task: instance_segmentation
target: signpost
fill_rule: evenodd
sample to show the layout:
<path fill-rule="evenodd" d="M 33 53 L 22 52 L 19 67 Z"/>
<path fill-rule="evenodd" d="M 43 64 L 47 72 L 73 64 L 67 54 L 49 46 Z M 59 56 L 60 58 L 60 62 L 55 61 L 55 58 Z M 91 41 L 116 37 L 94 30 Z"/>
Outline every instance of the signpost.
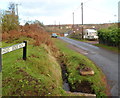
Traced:
<path fill-rule="evenodd" d="M 23 48 L 23 60 L 26 60 L 27 48 L 27 41 L 23 41 L 23 43 L 17 44 L 12 46 L 1 48 L 0 49 L 0 71 L 1 73 L 2 65 L 2 54 L 4 54 L 18 49 Z"/>
<path fill-rule="evenodd" d="M 4 54 L 18 49 L 21 48 L 25 47 L 25 43 L 19 43 L 21 44 L 12 45 L 14 46 L 6 47 L 1 49 L 1 54 Z"/>
<path fill-rule="evenodd" d="M 1 47 L 0 49 L 0 73 L 2 70 L 2 58 L 1 51 Z"/>

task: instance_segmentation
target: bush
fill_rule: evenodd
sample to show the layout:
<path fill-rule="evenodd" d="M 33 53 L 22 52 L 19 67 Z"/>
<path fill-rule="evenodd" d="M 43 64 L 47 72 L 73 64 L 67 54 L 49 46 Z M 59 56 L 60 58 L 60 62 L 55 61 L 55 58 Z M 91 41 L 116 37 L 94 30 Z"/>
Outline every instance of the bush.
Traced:
<path fill-rule="evenodd" d="M 120 28 L 114 28 L 116 27 L 112 28 L 112 26 L 110 29 L 110 27 L 106 29 L 101 29 L 98 31 L 99 41 L 100 44 L 103 44 L 111 46 L 120 47 L 119 42 L 120 44 L 120 38 L 119 40 L 120 36 Z"/>
<path fill-rule="evenodd" d="M 4 32 L 2 35 L 2 39 L 3 41 L 12 42 L 12 41 L 20 38 L 21 37 L 25 37 L 34 39 L 34 43 L 32 43 L 36 46 L 38 46 L 42 44 L 46 44 L 48 46 L 52 46 L 53 44 L 53 43 L 48 33 L 46 32 L 44 31 L 46 30 L 39 28 L 41 27 L 37 28 L 39 27 L 35 24 L 30 24 L 32 25 L 29 25 L 21 27 L 21 30 L 19 31 L 13 30 L 7 31 L 9 32 Z"/>
<path fill-rule="evenodd" d="M 73 38 L 81 40 L 82 39 L 82 35 L 78 33 L 72 33 L 68 36 L 71 38 Z"/>

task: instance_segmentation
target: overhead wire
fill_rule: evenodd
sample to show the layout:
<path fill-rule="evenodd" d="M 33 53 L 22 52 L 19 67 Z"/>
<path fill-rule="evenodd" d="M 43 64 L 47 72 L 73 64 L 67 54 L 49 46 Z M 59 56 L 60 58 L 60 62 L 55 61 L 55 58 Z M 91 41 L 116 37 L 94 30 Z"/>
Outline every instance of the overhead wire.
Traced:
<path fill-rule="evenodd" d="M 114 12 L 113 11 L 111 12 L 110 12 L 96 8 L 88 6 L 89 5 L 85 5 L 89 2 L 93 0 L 85 0 L 87 1 L 83 2 L 84 6 L 90 8 L 94 10 L 96 10 L 96 11 L 101 13 L 101 17 L 106 18 L 107 20 L 108 16 L 107 16 L 109 13 L 110 17 L 113 17 L 114 15 L 114 17 L 118 15 L 113 13 L 116 12 L 115 11 L 115 9 L 114 11 Z M 74 13 L 75 15 L 75 13 L 81 6 L 81 4 L 73 11 Z M 114 7 L 117 5 L 114 5 L 115 3 L 113 5 L 111 9 L 112 10 L 116 8 Z M 104 12 L 104 16 L 103 14 Z M 110 21 L 110 20 L 109 19 L 109 21 Z"/>

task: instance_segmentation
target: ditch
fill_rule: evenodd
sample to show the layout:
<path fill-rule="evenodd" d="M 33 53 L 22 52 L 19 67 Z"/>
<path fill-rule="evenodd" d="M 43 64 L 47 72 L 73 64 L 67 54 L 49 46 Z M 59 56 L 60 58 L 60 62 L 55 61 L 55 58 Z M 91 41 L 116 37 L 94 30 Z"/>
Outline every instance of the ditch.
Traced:
<path fill-rule="evenodd" d="M 95 93 L 91 86 L 93 86 L 91 85 L 93 84 L 88 81 L 81 81 L 81 82 L 80 84 L 77 80 L 73 85 L 70 83 L 69 84 L 68 77 L 69 73 L 67 71 L 66 64 L 65 66 L 64 61 L 61 61 L 60 64 L 62 72 L 63 85 L 63 89 L 66 91 L 74 92 L 75 94 L 75 92 L 80 93 L 78 92 L 82 93 L 95 94 Z"/>

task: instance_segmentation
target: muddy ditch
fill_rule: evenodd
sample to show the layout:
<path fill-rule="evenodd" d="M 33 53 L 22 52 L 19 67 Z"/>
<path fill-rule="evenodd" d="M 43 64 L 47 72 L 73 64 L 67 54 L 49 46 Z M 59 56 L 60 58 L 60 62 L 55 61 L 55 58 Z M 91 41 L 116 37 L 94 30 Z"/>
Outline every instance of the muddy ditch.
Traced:
<path fill-rule="evenodd" d="M 65 65 L 63 60 L 62 60 L 60 61 L 59 62 L 61 67 L 62 73 L 63 84 L 63 88 L 66 92 L 67 91 L 75 93 L 77 92 L 78 93 L 82 93 L 95 94 L 95 93 L 91 86 L 93 86 L 91 85 L 93 84 L 88 81 L 81 81 L 81 82 L 80 84 L 77 80 L 76 83 L 73 84 L 69 83 L 68 79 L 68 75 L 69 75 L 67 71 L 66 65 Z"/>

